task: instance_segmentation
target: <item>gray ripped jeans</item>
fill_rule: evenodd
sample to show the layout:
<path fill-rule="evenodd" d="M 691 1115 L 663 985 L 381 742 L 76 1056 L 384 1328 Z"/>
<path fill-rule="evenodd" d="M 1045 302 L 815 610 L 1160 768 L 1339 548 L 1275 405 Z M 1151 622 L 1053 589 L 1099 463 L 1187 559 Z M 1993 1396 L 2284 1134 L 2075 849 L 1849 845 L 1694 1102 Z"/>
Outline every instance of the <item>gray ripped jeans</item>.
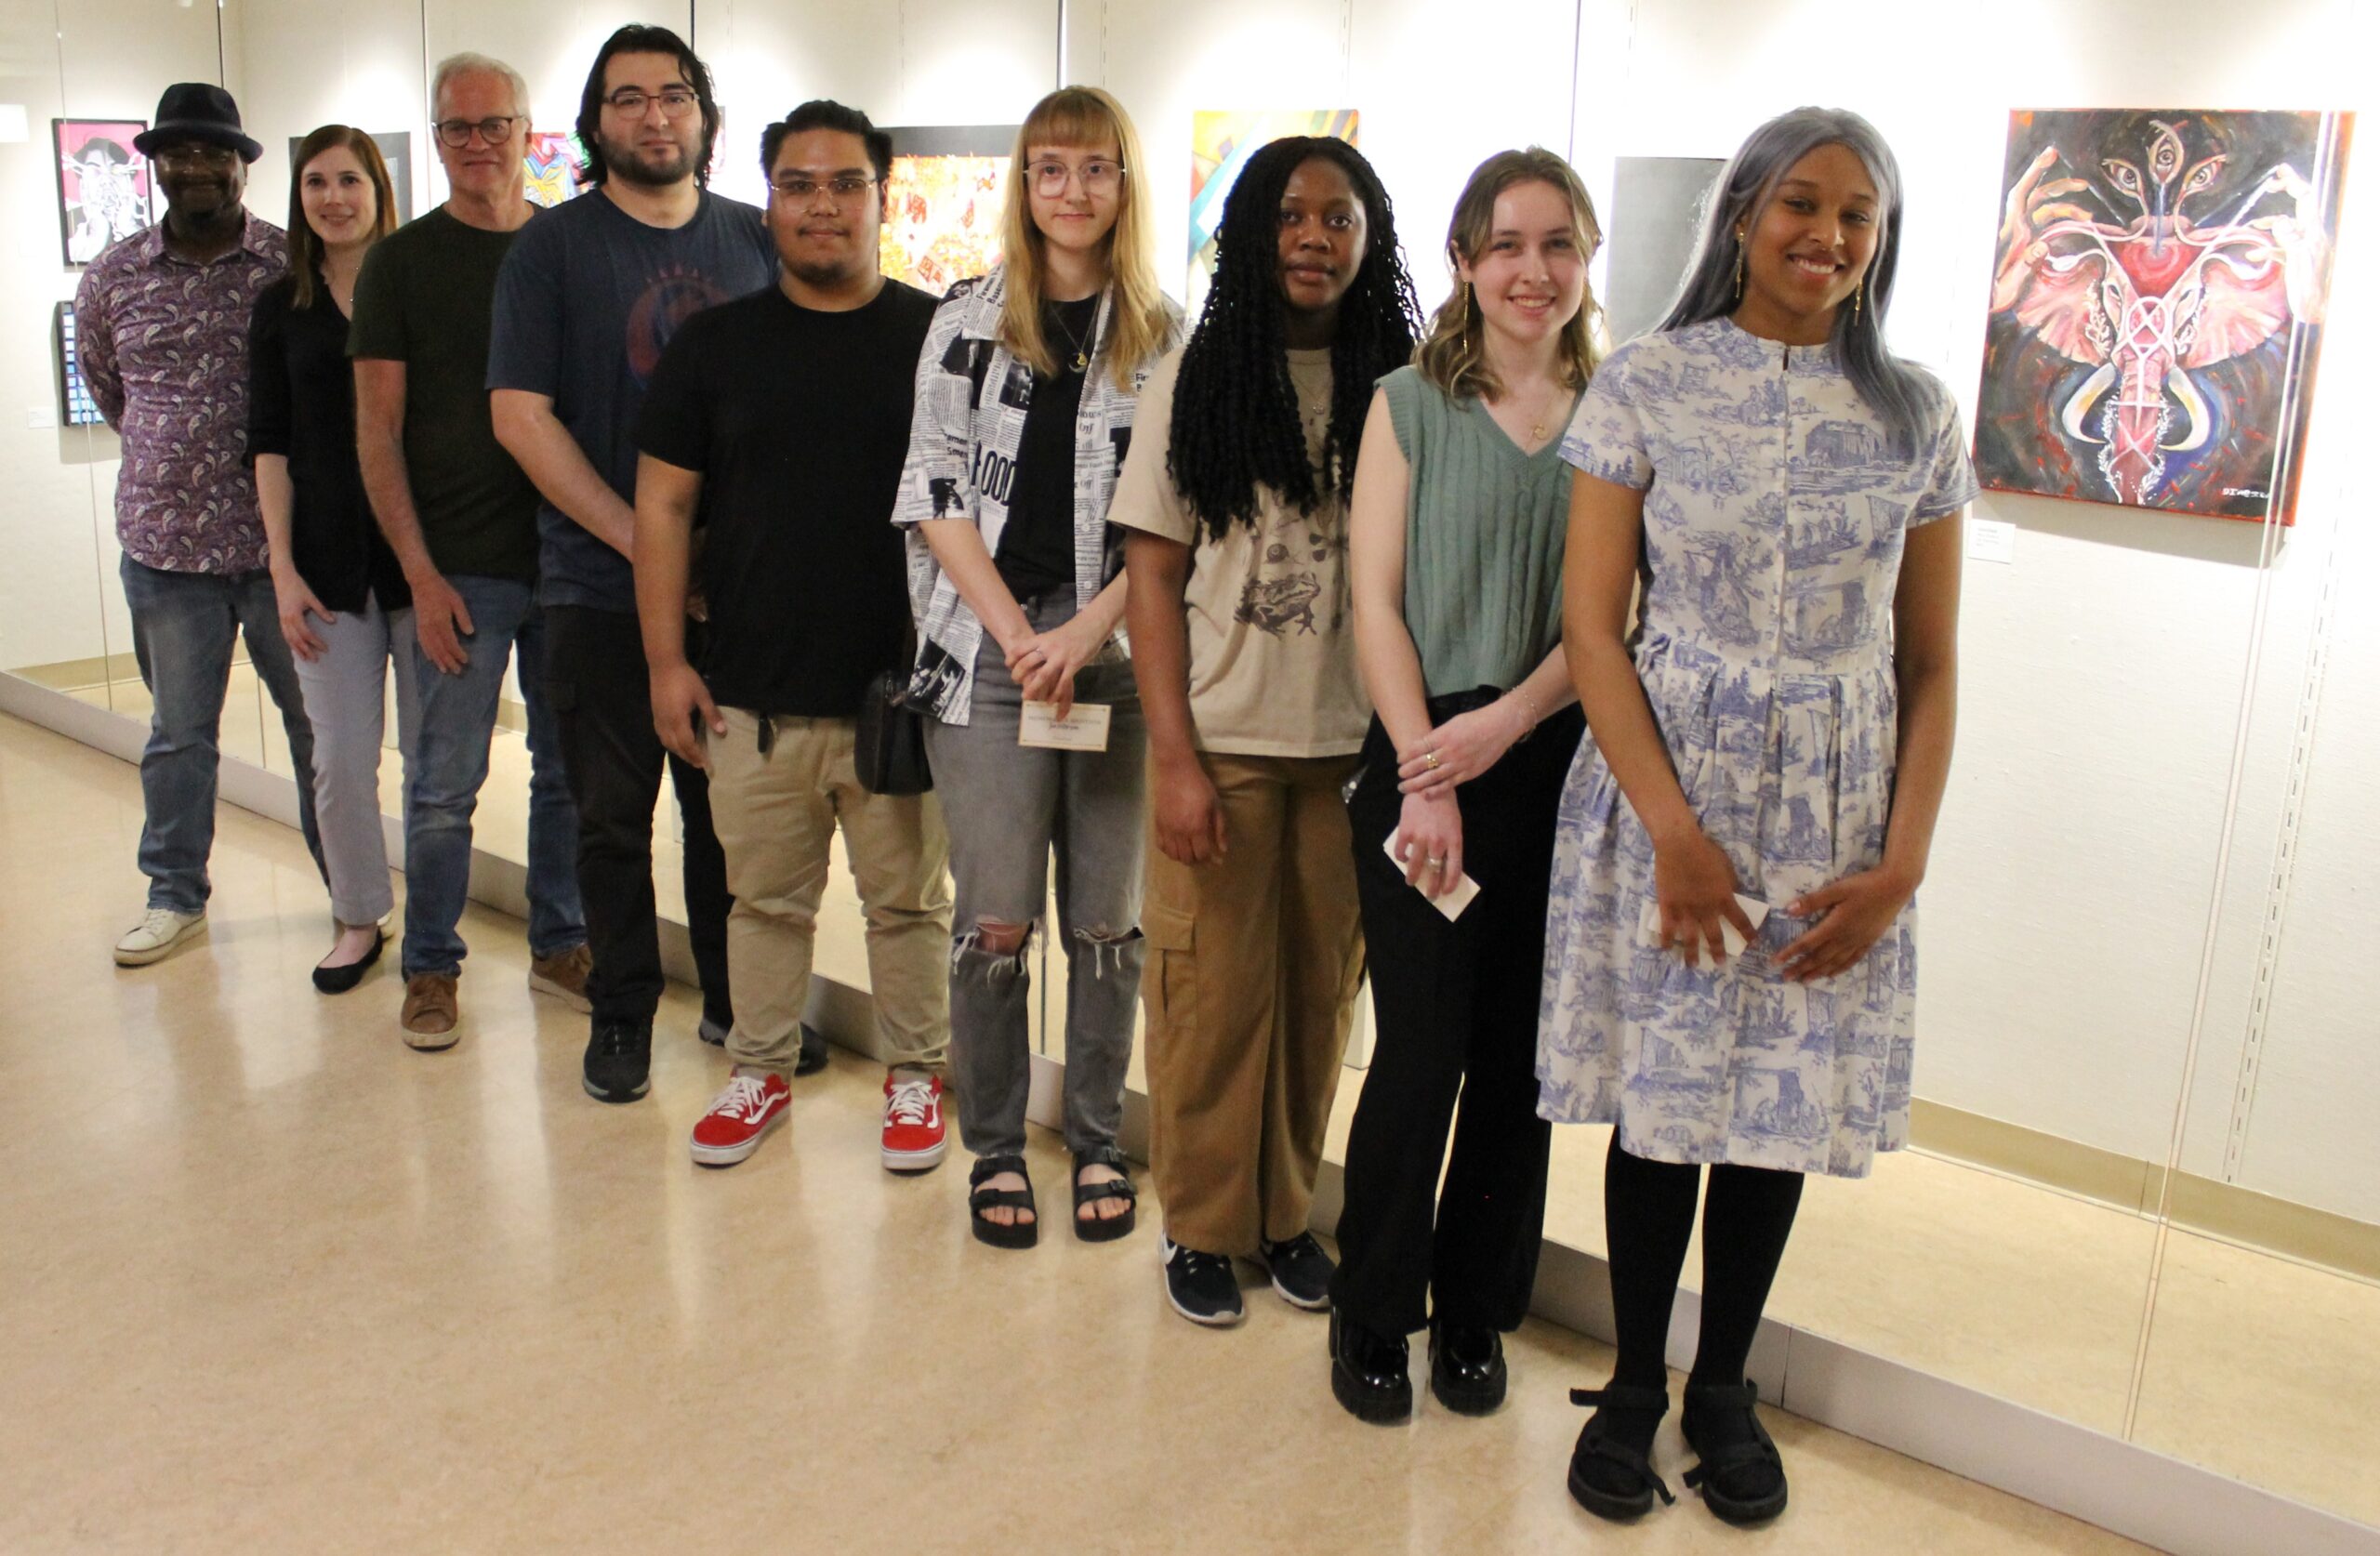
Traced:
<path fill-rule="evenodd" d="M 1128 661 L 1104 657 L 1077 675 L 1076 700 L 1114 705 L 1107 747 L 1103 753 L 1062 752 L 1018 745 L 1022 695 L 988 632 L 979 648 L 968 724 L 925 720 L 927 748 L 947 826 L 955 896 L 950 984 L 951 1062 L 962 1142 L 977 1157 L 1023 1152 L 1030 1069 L 1028 941 L 1005 953 L 984 948 L 984 926 L 1031 926 L 1040 919 L 1048 895 L 1048 860 L 1055 851 L 1060 942 L 1067 956 L 1064 1103 L 1065 1144 L 1076 1152 L 1113 1144 L 1119 1127 L 1144 948 L 1138 926 L 1143 883 L 1145 732 Z M 1036 630 L 1046 632 L 1076 613 L 1071 590 L 1022 602 Z"/>

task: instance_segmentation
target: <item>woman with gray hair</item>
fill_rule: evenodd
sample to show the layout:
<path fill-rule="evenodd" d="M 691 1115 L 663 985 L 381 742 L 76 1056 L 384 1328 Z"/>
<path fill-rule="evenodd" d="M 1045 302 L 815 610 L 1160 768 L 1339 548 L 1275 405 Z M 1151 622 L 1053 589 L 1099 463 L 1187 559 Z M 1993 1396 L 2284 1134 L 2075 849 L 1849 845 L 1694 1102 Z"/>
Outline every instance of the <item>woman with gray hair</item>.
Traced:
<path fill-rule="evenodd" d="M 1953 744 L 1960 513 L 1976 490 L 1955 403 L 1932 376 L 1888 354 L 1882 336 L 1903 227 L 1898 169 L 1874 128 L 1850 112 L 1802 108 L 1757 128 L 1723 174 L 1680 297 L 1659 329 L 1614 353 L 1590 384 L 1562 445 L 1573 473 L 1562 640 L 1593 738 L 1573 764 L 1562 801 L 1545 956 L 1539 1054 L 1540 1114 L 1557 1122 L 1614 1124 L 1604 1188 L 1619 1355 L 1610 1385 L 1572 1398 L 1599 1407 L 1581 1433 L 1567 1478 L 1574 1498 L 1603 1517 L 1634 1517 L 1671 1495 L 1648 1458 L 1666 1399 L 1665 1337 L 1706 1163 L 1702 1324 L 1682 1426 L 1700 1462 L 1685 1476 L 1719 1518 L 1742 1524 L 1775 1517 L 1788 1497 L 1782 1459 L 1756 1417 L 1744 1365 L 1809 1172 L 1857 1178 L 1907 1140 L 1915 977 L 1913 892 L 1924 871 Z M 1640 567 L 1646 582 L 1633 634 L 1629 620 Z"/>

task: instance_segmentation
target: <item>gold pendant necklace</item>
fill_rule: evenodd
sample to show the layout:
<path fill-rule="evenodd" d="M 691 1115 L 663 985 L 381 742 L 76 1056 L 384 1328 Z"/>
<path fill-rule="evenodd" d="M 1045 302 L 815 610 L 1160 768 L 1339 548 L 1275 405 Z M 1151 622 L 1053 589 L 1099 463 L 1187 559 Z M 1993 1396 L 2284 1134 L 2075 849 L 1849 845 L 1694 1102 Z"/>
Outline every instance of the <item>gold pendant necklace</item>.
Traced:
<path fill-rule="evenodd" d="M 1051 318 L 1073 350 L 1071 367 L 1072 372 L 1080 373 L 1087 371 L 1090 360 L 1088 350 L 1089 337 L 1077 338 L 1067 325 L 1057 305 L 1051 305 Z M 1095 334 L 1096 315 L 1094 311 L 1091 333 Z"/>

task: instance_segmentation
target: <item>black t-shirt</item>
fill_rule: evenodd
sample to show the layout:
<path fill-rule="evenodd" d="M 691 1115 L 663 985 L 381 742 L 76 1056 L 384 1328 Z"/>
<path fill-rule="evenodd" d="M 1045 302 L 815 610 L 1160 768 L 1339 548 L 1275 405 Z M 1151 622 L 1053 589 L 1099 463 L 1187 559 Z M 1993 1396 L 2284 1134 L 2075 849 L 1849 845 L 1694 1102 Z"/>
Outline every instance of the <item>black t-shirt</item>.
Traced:
<path fill-rule="evenodd" d="M 410 593 L 396 560 L 379 532 L 365 497 L 357 455 L 352 370 L 346 352 L 350 324 L 318 277 L 308 307 L 295 307 L 295 279 L 285 276 L 260 294 L 253 310 L 250 338 L 249 454 L 285 456 L 292 491 L 291 547 L 297 571 L 324 605 L 334 612 L 362 611 L 368 593 L 388 612 L 410 607 Z"/>
<path fill-rule="evenodd" d="M 350 357 L 395 361 L 406 365 L 403 442 L 410 491 L 431 560 L 443 574 L 532 581 L 538 575 L 537 492 L 496 438 L 485 379 L 496 277 L 518 236 L 546 219 L 540 215 L 518 231 L 490 231 L 469 226 L 440 206 L 372 246 L 358 278 L 348 349 Z"/>
<path fill-rule="evenodd" d="M 1097 323 L 1098 295 L 1077 301 L 1043 305 L 1043 336 L 1060 364 L 1055 375 L 1036 374 L 1020 442 L 1012 491 L 995 560 L 1001 576 L 1020 600 L 1075 585 L 1075 430 L 1085 375 L 1075 365 L 1078 341 L 1086 353 Z"/>
<path fill-rule="evenodd" d="M 930 294 L 889 279 L 874 300 L 855 310 L 826 313 L 799 307 L 775 285 L 689 318 L 666 348 L 647 389 L 635 433 L 641 453 L 705 477 L 700 581 L 709 607 L 710 639 L 699 666 L 720 704 L 771 715 L 846 718 L 858 714 L 868 681 L 901 658 L 909 613 L 902 534 L 890 522 L 907 448 L 918 360 L 936 305 Z"/>

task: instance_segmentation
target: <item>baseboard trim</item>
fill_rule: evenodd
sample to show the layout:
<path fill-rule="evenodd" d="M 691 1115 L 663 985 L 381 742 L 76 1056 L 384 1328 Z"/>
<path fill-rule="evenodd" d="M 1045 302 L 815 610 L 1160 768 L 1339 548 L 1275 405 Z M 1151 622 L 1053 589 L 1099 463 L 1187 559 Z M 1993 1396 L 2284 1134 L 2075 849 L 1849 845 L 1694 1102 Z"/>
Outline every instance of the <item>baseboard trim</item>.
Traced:
<path fill-rule="evenodd" d="M 1772 1320 L 1764 1323 L 1748 1370 L 1765 1400 L 1804 1418 L 2179 1556 L 2233 1556 L 2241 1551 L 2287 1551 L 2293 1556 L 2380 1556 L 2380 1531 L 2184 1461 Z M 1531 1310 L 1536 1316 L 1608 1343 L 1614 1338 L 1606 1264 L 1601 1258 L 1548 1240 L 1542 1249 Z M 127 761 L 137 762 L 146 735 L 139 724 L 18 677 L 0 674 L 0 709 Z M 808 1018 L 837 1044 L 881 1062 L 868 994 L 814 976 Z M 297 811 L 293 780 L 227 757 L 218 787 L 222 798 L 294 827 Z M 486 906 L 525 918 L 525 867 L 475 850 L 470 895 Z M 1047 1128 L 1061 1126 L 1063 1063 L 1045 1053 L 1032 1059 L 1027 1115 Z M 1682 1290 L 1673 1320 L 1669 1351 L 1673 1365 L 1689 1364 L 1699 1313 L 1699 1296 Z M 1317 1186 L 1313 1222 L 1325 1234 L 1334 1231 L 1342 1199 L 1342 1168 L 1326 1161 Z M 692 982 L 694 970 L 684 928 L 662 920 L 663 960 L 671 976 Z M 1136 1159 L 1146 1160 L 1147 1098 L 1128 1092 L 1122 1144 Z"/>

